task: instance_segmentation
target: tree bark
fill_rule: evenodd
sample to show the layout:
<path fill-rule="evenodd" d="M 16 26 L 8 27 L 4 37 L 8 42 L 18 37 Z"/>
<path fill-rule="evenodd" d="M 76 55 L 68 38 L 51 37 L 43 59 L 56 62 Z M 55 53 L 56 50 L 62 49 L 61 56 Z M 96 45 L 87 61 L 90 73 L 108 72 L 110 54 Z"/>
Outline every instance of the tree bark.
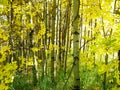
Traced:
<path fill-rule="evenodd" d="M 74 85 L 73 90 L 80 90 L 80 82 L 79 67 L 79 31 L 78 27 L 79 15 L 79 9 L 80 1 L 78 0 L 73 0 L 73 62 L 74 66 L 73 70 L 74 74 Z"/>
<path fill-rule="evenodd" d="M 53 0 L 53 4 L 52 13 L 52 33 L 51 42 L 53 46 L 55 43 L 54 39 L 55 41 L 55 26 L 56 12 L 56 0 Z M 54 68 L 55 57 L 54 48 L 53 49 L 51 52 L 51 76 L 52 84 L 54 85 L 55 80 L 54 79 L 54 73 L 55 69 Z"/>

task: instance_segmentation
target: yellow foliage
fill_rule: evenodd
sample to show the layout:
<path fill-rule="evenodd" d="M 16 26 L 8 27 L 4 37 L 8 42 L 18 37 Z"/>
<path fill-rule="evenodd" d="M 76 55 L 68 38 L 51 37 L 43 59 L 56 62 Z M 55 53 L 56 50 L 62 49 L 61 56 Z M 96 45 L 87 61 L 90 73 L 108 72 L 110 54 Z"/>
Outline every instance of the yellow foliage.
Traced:
<path fill-rule="evenodd" d="M 53 50 L 54 49 L 54 45 L 52 44 L 49 45 L 49 50 Z"/>
<path fill-rule="evenodd" d="M 68 0 L 62 0 L 62 7 L 64 10 L 67 6 Z"/>
<path fill-rule="evenodd" d="M 49 32 L 47 35 L 48 38 L 52 36 L 51 32 L 50 34 Z"/>
<path fill-rule="evenodd" d="M 35 47 L 34 48 L 33 46 L 32 51 L 35 52 L 39 51 L 39 48 Z"/>
<path fill-rule="evenodd" d="M 8 84 L 12 82 L 13 82 L 13 74 L 16 70 L 17 67 L 16 62 L 11 62 L 13 63 L 8 63 L 5 65 L 0 66 L 1 70 L 0 68 L 0 81 L 1 81 L 0 85 L 0 89 L 3 90 L 8 90 Z"/>
<path fill-rule="evenodd" d="M 35 34 L 34 41 L 36 43 L 38 43 L 38 40 L 42 38 L 43 35 L 45 35 L 46 31 L 45 23 L 43 22 L 40 23 L 41 28 L 37 34 L 36 36 Z"/>
<path fill-rule="evenodd" d="M 102 74 L 108 71 L 108 69 L 107 65 L 106 65 L 103 63 L 99 62 L 98 64 L 97 62 L 98 68 L 98 74 Z"/>
<path fill-rule="evenodd" d="M 57 45 L 52 46 L 57 50 L 59 49 L 59 46 Z"/>
<path fill-rule="evenodd" d="M 120 72 L 119 71 L 115 71 L 115 75 L 114 76 L 116 79 L 117 84 L 120 85 L 120 81 L 119 78 Z"/>

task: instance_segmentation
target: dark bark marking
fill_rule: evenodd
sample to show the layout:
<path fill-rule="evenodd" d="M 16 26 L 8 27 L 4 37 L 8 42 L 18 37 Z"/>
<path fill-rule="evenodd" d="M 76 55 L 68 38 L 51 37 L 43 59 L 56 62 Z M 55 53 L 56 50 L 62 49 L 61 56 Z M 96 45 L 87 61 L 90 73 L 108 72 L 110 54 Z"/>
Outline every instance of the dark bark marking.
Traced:
<path fill-rule="evenodd" d="M 79 32 L 76 31 L 72 34 L 79 35 Z"/>

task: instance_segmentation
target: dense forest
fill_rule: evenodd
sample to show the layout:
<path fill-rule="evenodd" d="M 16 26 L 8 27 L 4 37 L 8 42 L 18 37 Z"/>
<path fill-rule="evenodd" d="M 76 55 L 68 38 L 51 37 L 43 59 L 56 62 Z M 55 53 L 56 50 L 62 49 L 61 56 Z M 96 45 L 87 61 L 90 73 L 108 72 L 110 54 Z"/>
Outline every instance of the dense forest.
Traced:
<path fill-rule="evenodd" d="M 120 90 L 120 0 L 0 0 L 0 90 Z"/>

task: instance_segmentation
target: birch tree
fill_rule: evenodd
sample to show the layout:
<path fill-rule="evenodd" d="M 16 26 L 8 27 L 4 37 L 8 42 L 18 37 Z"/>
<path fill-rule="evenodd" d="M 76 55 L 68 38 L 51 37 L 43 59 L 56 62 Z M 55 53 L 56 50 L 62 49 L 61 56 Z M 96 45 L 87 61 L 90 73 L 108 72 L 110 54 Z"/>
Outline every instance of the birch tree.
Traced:
<path fill-rule="evenodd" d="M 80 1 L 78 0 L 73 0 L 73 62 L 74 66 L 73 70 L 74 74 L 74 85 L 73 90 L 80 90 L 80 82 L 79 67 L 79 29 L 78 28 L 79 24 L 78 20 L 79 22 L 79 9 Z"/>

